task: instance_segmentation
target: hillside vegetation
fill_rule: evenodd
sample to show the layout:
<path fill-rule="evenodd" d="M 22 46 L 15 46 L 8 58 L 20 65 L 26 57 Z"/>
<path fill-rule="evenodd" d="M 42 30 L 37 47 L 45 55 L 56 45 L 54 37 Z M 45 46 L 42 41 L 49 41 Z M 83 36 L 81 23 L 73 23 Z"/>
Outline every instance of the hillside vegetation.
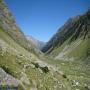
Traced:
<path fill-rule="evenodd" d="M 9 88 L 9 90 L 15 89 L 13 90 L 90 90 L 90 48 L 89 50 L 90 44 L 90 17 L 90 11 L 89 11 L 85 14 L 79 17 L 75 17 L 75 18 L 70 20 L 68 24 L 67 22 L 61 29 L 47 44 L 43 49 L 42 51 L 46 53 L 48 53 L 48 55 L 44 55 L 40 50 L 33 46 L 32 42 L 28 41 L 25 36 L 16 23 L 13 16 L 12 15 L 8 8 L 5 4 L 3 0 L 0 0 L 0 90 L 7 90 L 7 88 Z M 82 27 L 83 24 L 84 30 Z"/>
<path fill-rule="evenodd" d="M 58 31 L 45 46 L 45 47 L 41 50 L 47 54 L 49 54 L 54 57 L 58 59 L 60 59 L 60 57 L 73 58 L 73 57 L 78 58 L 80 58 L 87 55 L 84 54 L 88 54 L 86 53 L 90 54 L 90 10 L 89 10 L 83 15 L 74 17 L 69 19 Z"/>

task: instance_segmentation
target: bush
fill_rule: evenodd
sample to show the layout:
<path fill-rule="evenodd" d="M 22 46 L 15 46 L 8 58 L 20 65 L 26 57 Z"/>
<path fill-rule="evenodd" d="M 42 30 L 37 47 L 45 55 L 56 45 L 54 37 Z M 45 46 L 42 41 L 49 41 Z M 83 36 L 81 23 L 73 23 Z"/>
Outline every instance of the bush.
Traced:
<path fill-rule="evenodd" d="M 63 76 L 62 74 L 63 78 L 67 78 L 67 77 L 64 73 Z"/>
<path fill-rule="evenodd" d="M 48 73 L 49 71 L 48 67 L 46 66 L 44 67 L 40 67 L 40 68 L 44 73 Z"/>

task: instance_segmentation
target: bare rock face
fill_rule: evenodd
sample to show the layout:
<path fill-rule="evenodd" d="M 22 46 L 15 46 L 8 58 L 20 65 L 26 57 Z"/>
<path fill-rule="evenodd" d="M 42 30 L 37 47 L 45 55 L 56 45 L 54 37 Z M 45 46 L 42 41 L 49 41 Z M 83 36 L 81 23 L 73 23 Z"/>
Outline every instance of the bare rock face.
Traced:
<path fill-rule="evenodd" d="M 12 76 L 8 74 L 1 68 L 0 69 L 0 85 L 4 85 L 3 84 L 5 85 L 12 86 L 12 85 L 16 87 L 18 87 L 19 83 L 19 81 Z"/>
<path fill-rule="evenodd" d="M 48 73 L 49 71 L 49 67 L 46 65 L 42 63 L 38 62 L 32 62 L 33 66 L 34 64 L 36 69 L 37 68 L 41 69 L 43 73 Z"/>

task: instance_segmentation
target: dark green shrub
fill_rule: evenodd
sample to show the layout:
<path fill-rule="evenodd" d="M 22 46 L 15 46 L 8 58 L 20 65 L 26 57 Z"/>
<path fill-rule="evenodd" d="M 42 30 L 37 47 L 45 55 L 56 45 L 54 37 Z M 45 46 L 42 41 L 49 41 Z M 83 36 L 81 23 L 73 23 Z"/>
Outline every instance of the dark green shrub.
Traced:
<path fill-rule="evenodd" d="M 67 78 L 67 77 L 64 73 L 63 76 L 62 74 L 63 78 Z"/>
<path fill-rule="evenodd" d="M 48 67 L 46 66 L 44 67 L 40 67 L 40 68 L 44 73 L 48 73 L 49 71 Z"/>

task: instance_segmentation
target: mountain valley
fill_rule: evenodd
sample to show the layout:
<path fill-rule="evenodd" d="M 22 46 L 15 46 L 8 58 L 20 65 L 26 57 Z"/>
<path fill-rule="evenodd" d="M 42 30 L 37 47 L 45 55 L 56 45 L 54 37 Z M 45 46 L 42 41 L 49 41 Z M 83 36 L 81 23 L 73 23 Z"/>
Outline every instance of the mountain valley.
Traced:
<path fill-rule="evenodd" d="M 25 36 L 25 35 L 16 23 L 16 22 L 13 16 L 3 0 L 0 0 L 0 90 L 90 90 L 90 10 L 88 10 L 85 14 L 74 17 L 69 19 L 57 32 L 47 43 L 40 42 L 30 37 Z"/>

